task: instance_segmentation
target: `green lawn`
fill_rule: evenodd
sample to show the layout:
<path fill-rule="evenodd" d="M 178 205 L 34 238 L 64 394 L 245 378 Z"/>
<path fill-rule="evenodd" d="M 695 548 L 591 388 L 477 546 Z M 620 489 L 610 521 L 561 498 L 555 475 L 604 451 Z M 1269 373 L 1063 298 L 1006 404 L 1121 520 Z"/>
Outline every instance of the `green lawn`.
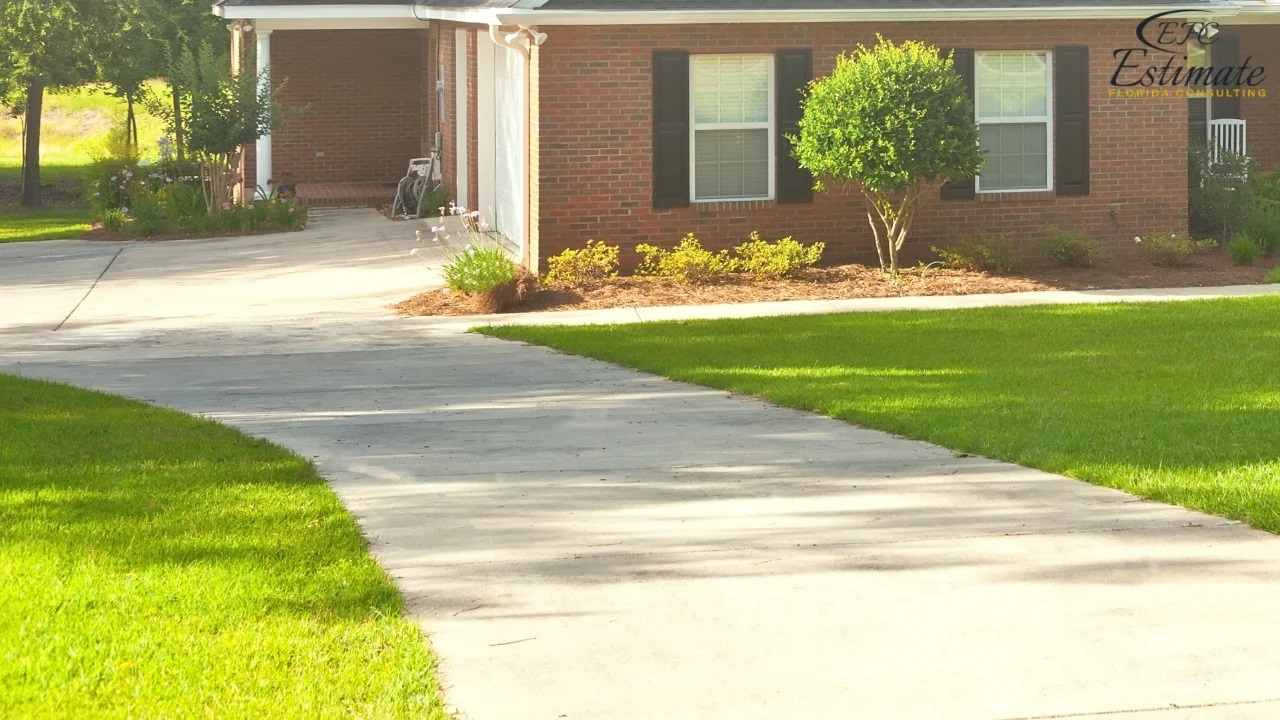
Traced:
<path fill-rule="evenodd" d="M 533 342 L 686 381 L 747 394 L 972 453 L 1040 468 L 1246 522 L 1280 533 L 1280 297 L 1259 298 L 1143 304 L 878 313 L 590 327 L 498 327 L 479 330 L 494 336 Z"/>
<path fill-rule="evenodd" d="M 0 243 L 11 242 L 63 239 L 77 238 L 87 232 L 91 226 L 90 211 L 75 209 L 39 209 L 35 210 L 9 209 L 0 213 Z"/>
<path fill-rule="evenodd" d="M 417 626 L 402 616 L 401 599 L 369 554 L 352 520 L 306 460 L 217 424 L 101 394 L 0 375 L 0 718 L 444 718 L 434 678 L 434 660 Z"/>
<path fill-rule="evenodd" d="M 105 94 L 99 86 L 85 86 L 66 93 L 49 93 L 45 96 L 42 121 L 41 153 L 42 169 L 59 166 L 81 166 L 109 153 L 111 133 L 123 127 L 126 105 L 125 100 Z M 0 167 L 21 167 L 21 119 L 0 115 Z M 154 155 L 157 141 L 163 131 L 163 121 L 147 113 L 142 106 L 134 106 L 139 128 L 139 144 L 147 157 Z M 156 93 L 166 97 L 167 90 L 163 83 L 153 82 L 151 86 Z"/>

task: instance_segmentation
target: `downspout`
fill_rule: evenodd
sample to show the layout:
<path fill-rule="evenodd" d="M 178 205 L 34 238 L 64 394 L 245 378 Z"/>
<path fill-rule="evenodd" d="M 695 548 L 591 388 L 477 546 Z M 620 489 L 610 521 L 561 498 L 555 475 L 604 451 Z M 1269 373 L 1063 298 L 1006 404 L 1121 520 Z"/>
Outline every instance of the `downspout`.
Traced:
<path fill-rule="evenodd" d="M 491 24 L 489 28 L 490 39 L 498 46 L 519 51 L 525 59 L 525 77 L 523 102 L 526 116 L 523 140 L 523 152 L 525 160 L 525 186 L 523 194 L 523 209 L 525 238 L 521 238 L 522 244 L 523 260 L 526 266 L 533 265 L 532 247 L 531 243 L 532 225 L 530 194 L 532 182 L 532 169 L 530 159 L 530 140 L 532 123 L 531 90 L 531 54 L 528 46 L 519 41 L 530 37 L 539 45 L 546 39 L 545 35 L 528 26 L 520 25 L 514 34 L 520 36 L 514 41 L 508 41 L 506 36 L 500 31 L 501 25 Z"/>

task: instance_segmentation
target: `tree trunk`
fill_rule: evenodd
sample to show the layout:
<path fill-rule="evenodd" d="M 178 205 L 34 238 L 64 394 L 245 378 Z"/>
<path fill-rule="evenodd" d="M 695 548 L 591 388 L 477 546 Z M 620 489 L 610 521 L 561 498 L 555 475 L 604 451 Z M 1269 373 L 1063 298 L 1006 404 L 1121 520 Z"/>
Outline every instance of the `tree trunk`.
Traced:
<path fill-rule="evenodd" d="M 176 156 L 179 163 L 185 162 L 185 143 L 181 102 L 179 89 L 175 85 L 171 85 L 171 90 L 173 106 L 173 115 L 174 143 L 176 152 Z"/>
<path fill-rule="evenodd" d="M 136 156 L 139 152 L 139 145 L 133 92 L 129 90 L 126 94 L 127 107 L 126 122 L 126 142 L 131 155 Z"/>
<path fill-rule="evenodd" d="M 44 85 L 40 80 L 30 82 L 27 88 L 25 133 L 24 140 L 23 179 L 22 185 L 23 205 L 31 207 L 41 206 L 40 139 Z"/>

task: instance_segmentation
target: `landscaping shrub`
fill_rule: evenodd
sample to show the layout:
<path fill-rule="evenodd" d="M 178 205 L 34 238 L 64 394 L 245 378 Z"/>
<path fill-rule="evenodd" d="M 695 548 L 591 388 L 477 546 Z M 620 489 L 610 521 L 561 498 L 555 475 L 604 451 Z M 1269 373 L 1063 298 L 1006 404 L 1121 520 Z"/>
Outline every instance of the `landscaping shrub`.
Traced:
<path fill-rule="evenodd" d="M 85 187 L 85 200 L 89 207 L 94 218 L 104 220 L 106 211 L 131 207 L 133 191 L 139 187 L 140 183 L 134 181 L 139 175 L 138 162 L 136 158 L 110 158 L 96 161 L 84 169 Z"/>
<path fill-rule="evenodd" d="M 753 231 L 749 241 L 735 248 L 735 268 L 750 274 L 755 280 L 776 279 L 796 276 L 819 262 L 825 247 L 825 243 L 819 242 L 806 246 L 789 237 L 783 238 L 773 243 L 761 239 L 758 233 Z"/>
<path fill-rule="evenodd" d="M 1245 232 L 1256 240 L 1264 254 L 1270 255 L 1280 251 L 1280 204 L 1272 205 L 1260 205 L 1253 210 L 1245 226 Z"/>
<path fill-rule="evenodd" d="M 635 273 L 639 275 L 650 275 L 674 278 L 688 284 L 703 284 L 721 279 L 727 274 L 733 271 L 735 263 L 729 258 L 727 250 L 716 253 L 704 249 L 694 235 L 690 233 L 672 250 L 667 250 L 648 244 L 637 245 L 636 251 L 645 257 Z"/>
<path fill-rule="evenodd" d="M 1255 176 L 1253 190 L 1256 200 L 1265 205 L 1280 208 L 1280 169 L 1266 173 L 1260 173 Z"/>
<path fill-rule="evenodd" d="M 947 247 L 932 247 L 933 252 L 939 255 L 944 265 L 951 269 L 1003 273 L 1015 271 L 1020 265 L 1018 254 L 1008 235 L 979 232 L 967 236 Z"/>
<path fill-rule="evenodd" d="M 130 211 L 132 218 L 132 223 L 129 229 L 135 234 L 144 237 L 149 237 L 162 229 L 164 221 L 164 213 L 160 202 L 152 192 L 143 185 L 135 190 Z"/>
<path fill-rule="evenodd" d="M 1166 267 L 1173 267 L 1185 265 L 1193 255 L 1205 252 L 1218 246 L 1217 242 L 1211 239 L 1197 240 L 1188 235 L 1180 235 L 1176 233 L 1164 233 L 1135 238 L 1154 265 Z"/>
<path fill-rule="evenodd" d="M 125 225 L 127 217 L 122 209 L 114 208 L 103 211 L 101 215 L 101 220 L 103 228 L 109 232 L 116 233 L 122 231 Z"/>
<path fill-rule="evenodd" d="M 422 199 L 422 207 L 420 212 L 418 213 L 420 217 L 438 217 L 443 216 L 446 212 L 446 205 L 450 202 L 451 192 L 449 188 L 445 185 L 441 184 L 439 188 L 427 192 Z"/>
<path fill-rule="evenodd" d="M 207 217 L 205 202 L 201 191 L 183 183 L 173 183 L 162 189 L 157 194 L 165 218 L 177 227 L 186 230 L 198 230 L 207 229 L 208 223 L 201 221 Z"/>
<path fill-rule="evenodd" d="M 568 249 L 548 259 L 548 270 L 542 279 L 542 284 L 548 287 L 572 289 L 592 287 L 617 276 L 620 260 L 620 248 L 595 240 L 588 240 L 584 249 Z"/>
<path fill-rule="evenodd" d="M 287 198 L 274 197 L 267 201 L 266 215 L 270 223 L 286 230 L 298 230 L 306 224 L 306 211 L 295 198 Z"/>
<path fill-rule="evenodd" d="M 1216 238 L 1224 241 L 1242 230 L 1256 203 L 1257 183 L 1246 180 L 1255 172 L 1251 158 L 1224 153 L 1217 163 L 1210 162 L 1210 153 L 1203 144 L 1193 144 L 1189 150 L 1190 176 L 1189 213 L 1191 230 L 1195 233 Z"/>
<path fill-rule="evenodd" d="M 1247 233 L 1240 233 L 1226 247 L 1235 265 L 1251 265 L 1263 254 L 1261 245 L 1254 237 Z"/>
<path fill-rule="evenodd" d="M 1105 258 L 1105 253 L 1102 244 L 1082 231 L 1061 229 L 1055 226 L 1048 226 L 1032 242 L 1045 260 L 1053 265 L 1069 267 L 1088 267 Z"/>
<path fill-rule="evenodd" d="M 449 259 L 443 267 L 443 273 L 446 284 L 452 291 L 474 294 L 490 291 L 512 282 L 516 275 L 516 264 L 505 250 L 495 246 L 472 243 Z"/>

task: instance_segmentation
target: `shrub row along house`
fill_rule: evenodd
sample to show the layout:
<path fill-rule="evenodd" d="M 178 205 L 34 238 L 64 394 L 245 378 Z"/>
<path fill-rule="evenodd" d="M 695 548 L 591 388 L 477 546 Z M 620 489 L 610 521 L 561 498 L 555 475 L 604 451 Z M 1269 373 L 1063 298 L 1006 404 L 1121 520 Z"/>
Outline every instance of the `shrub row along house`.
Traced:
<path fill-rule="evenodd" d="M 914 225 L 906 257 L 974 230 L 1030 234 L 1049 224 L 1088 231 L 1120 250 L 1136 235 L 1188 227 L 1188 149 L 1194 142 L 1246 149 L 1262 170 L 1280 168 L 1280 0 L 716 0 L 221 0 L 214 12 L 231 21 L 233 45 L 282 84 L 284 101 L 308 105 L 307 113 L 245 153 L 248 182 L 290 175 L 303 198 L 390 202 L 384 184 L 403 176 L 408 159 L 438 151 L 445 182 L 459 205 L 480 209 L 531 264 L 594 237 L 628 247 L 641 243 L 670 244 L 691 231 L 713 248 L 741 242 L 751 233 L 826 242 L 830 259 L 867 259 L 872 247 L 862 199 L 854 192 L 813 193 L 812 179 L 792 160 L 788 138 L 801 116 L 801 90 L 811 78 L 831 72 L 837 54 L 884 39 L 922 41 L 954 53 L 956 66 L 972 93 L 986 164 L 980 176 L 938 187 Z"/>

